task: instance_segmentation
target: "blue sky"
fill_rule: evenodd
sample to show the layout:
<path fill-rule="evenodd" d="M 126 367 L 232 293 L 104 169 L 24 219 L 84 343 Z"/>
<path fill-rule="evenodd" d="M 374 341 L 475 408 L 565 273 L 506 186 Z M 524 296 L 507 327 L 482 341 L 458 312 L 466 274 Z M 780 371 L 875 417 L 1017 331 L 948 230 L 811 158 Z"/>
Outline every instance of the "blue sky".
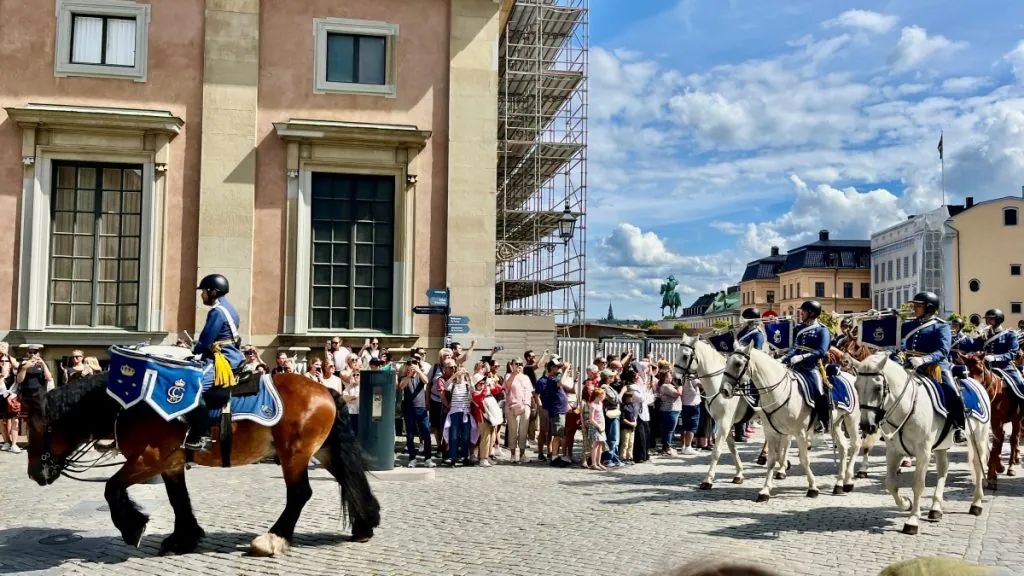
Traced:
<path fill-rule="evenodd" d="M 677 276 L 684 305 L 702 293 L 737 283 L 746 262 L 767 254 L 774 244 L 785 250 L 815 239 L 818 229 L 830 229 L 833 238 L 867 239 L 871 233 L 941 203 L 941 173 L 936 144 L 944 131 L 947 199 L 953 203 L 969 195 L 982 199 L 1020 194 L 1024 179 L 1024 3 L 990 0 L 969 3 L 946 0 L 842 1 L 758 0 L 590 0 L 590 39 L 587 317 L 603 316 L 611 300 L 618 318 L 647 318 L 659 315 L 658 286 L 669 273 Z"/>

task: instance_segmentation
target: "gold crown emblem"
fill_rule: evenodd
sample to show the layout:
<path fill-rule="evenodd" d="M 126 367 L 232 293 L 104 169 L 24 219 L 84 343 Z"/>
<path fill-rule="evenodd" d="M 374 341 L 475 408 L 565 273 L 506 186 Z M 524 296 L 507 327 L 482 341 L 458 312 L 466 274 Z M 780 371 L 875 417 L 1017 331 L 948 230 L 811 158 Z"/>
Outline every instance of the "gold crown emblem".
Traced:
<path fill-rule="evenodd" d="M 120 370 L 121 374 L 127 377 L 134 376 L 136 370 L 129 365 L 123 365 Z"/>

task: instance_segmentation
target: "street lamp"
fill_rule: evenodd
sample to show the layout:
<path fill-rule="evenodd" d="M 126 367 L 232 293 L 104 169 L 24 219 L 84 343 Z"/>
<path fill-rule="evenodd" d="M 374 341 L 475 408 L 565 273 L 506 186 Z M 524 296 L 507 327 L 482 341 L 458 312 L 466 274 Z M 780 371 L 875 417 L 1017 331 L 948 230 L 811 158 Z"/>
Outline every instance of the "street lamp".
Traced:
<path fill-rule="evenodd" d="M 568 243 L 573 237 L 577 217 L 571 213 L 569 203 L 566 202 L 565 207 L 558 221 L 558 232 L 559 236 L 563 242 Z"/>

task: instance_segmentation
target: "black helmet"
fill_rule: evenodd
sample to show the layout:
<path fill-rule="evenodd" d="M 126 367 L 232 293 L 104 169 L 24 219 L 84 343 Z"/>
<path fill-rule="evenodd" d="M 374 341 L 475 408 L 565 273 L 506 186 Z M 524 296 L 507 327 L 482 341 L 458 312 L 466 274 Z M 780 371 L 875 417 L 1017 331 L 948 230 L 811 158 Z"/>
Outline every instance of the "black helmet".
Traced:
<path fill-rule="evenodd" d="M 741 318 L 749 320 L 754 320 L 760 318 L 760 315 L 757 309 L 753 307 L 748 307 L 741 312 Z"/>
<path fill-rule="evenodd" d="M 990 309 L 985 312 L 984 316 L 986 320 L 989 318 L 995 318 L 997 325 L 1002 324 L 1005 319 L 1004 313 L 998 309 Z"/>
<path fill-rule="evenodd" d="M 954 318 L 950 321 L 950 325 L 963 327 L 964 326 L 964 322 L 961 318 L 957 317 L 955 318 Z"/>
<path fill-rule="evenodd" d="M 933 313 L 937 311 L 940 303 L 939 298 L 935 293 L 926 291 L 917 293 L 910 301 L 913 304 L 920 304 L 924 306 L 926 311 Z"/>
<path fill-rule="evenodd" d="M 848 316 L 841 319 L 840 326 L 844 328 L 852 328 L 854 324 L 853 320 L 854 319 Z"/>
<path fill-rule="evenodd" d="M 807 300 L 800 306 L 800 310 L 805 311 L 809 313 L 815 318 L 819 317 L 822 311 L 821 305 L 818 301 L 814 300 Z"/>
<path fill-rule="evenodd" d="M 219 296 L 223 296 L 229 293 L 229 284 L 227 279 L 223 275 L 217 274 L 212 274 L 204 277 L 200 282 L 197 288 L 199 290 L 212 290 L 217 292 Z"/>

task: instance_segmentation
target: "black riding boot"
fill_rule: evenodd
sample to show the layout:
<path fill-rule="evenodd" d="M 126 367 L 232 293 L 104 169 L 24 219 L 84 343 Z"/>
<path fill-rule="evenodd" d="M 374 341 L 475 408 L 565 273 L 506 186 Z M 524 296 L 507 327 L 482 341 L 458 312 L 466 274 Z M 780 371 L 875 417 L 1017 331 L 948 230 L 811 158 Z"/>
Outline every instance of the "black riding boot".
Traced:
<path fill-rule="evenodd" d="M 205 399 L 201 395 L 199 404 L 195 409 L 185 415 L 185 419 L 188 425 L 188 432 L 182 448 L 195 451 L 206 451 L 210 440 L 209 433 L 209 417 L 208 410 Z"/>
<path fill-rule="evenodd" d="M 820 425 L 821 431 L 826 434 L 830 429 L 831 406 L 828 395 L 830 391 L 826 390 L 821 394 L 819 395 L 815 402 L 815 409 Z"/>
<path fill-rule="evenodd" d="M 965 409 L 962 398 L 958 395 L 952 393 L 947 400 L 948 416 L 951 419 L 954 430 L 954 441 L 958 443 L 965 443 L 967 440 L 964 431 L 966 428 L 966 418 Z"/>

